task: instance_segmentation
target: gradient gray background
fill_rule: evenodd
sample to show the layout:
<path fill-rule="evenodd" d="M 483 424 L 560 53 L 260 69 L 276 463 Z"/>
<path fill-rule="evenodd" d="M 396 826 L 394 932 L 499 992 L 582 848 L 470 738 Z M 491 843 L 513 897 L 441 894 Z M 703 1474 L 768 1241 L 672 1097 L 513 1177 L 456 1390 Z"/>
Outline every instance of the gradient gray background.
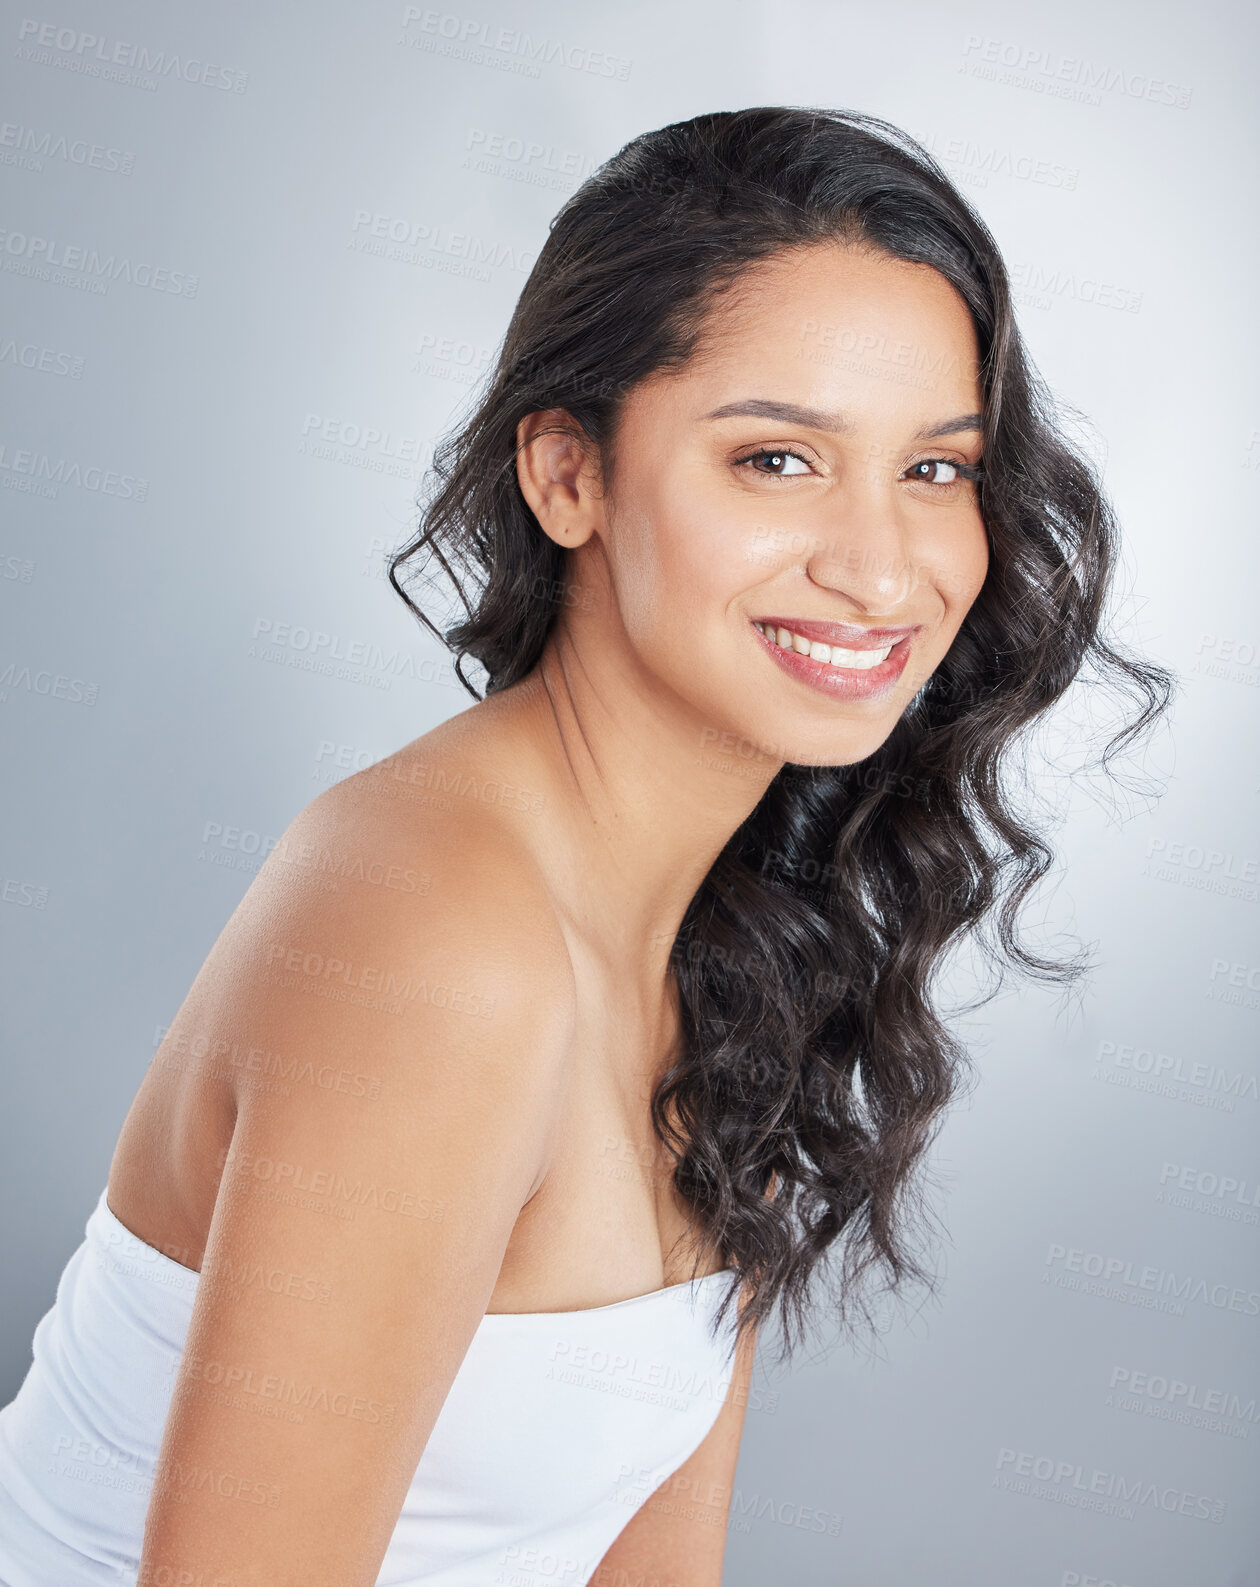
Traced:
<path fill-rule="evenodd" d="M 0 1399 L 10 1399 L 28 1365 L 31 1336 L 100 1191 L 122 1121 L 161 1033 L 257 866 L 257 849 L 325 785 L 470 705 L 439 646 L 421 633 L 383 582 L 381 552 L 406 534 L 421 465 L 496 346 L 552 215 L 575 183 L 634 134 L 702 111 L 772 103 L 857 107 L 904 125 L 937 152 L 993 228 L 1013 271 L 1031 351 L 1053 388 L 1085 415 L 1127 538 L 1118 611 L 1125 635 L 1181 675 L 1181 695 L 1146 764 L 1167 780 L 1162 800 L 1115 807 L 1059 779 L 1091 702 L 1078 699 L 1047 737 L 1043 785 L 1067 800 L 1059 870 L 1030 911 L 1042 939 L 1094 943 L 1099 966 L 1078 997 L 1014 987 L 961 1024 L 981 1074 L 933 1152 L 944 1242 L 938 1302 L 891 1318 L 875 1358 L 820 1344 L 787 1375 L 760 1366 L 734 1493 L 725 1581 L 739 1587 L 1241 1587 L 1257 1581 L 1258 1316 L 1226 1297 L 1258 1290 L 1255 1012 L 1260 996 L 1255 490 L 1260 482 L 1260 406 L 1255 385 L 1255 14 L 1239 5 L 1108 4 L 640 4 L 633 8 L 470 0 L 468 10 L 378 3 L 184 7 L 66 4 L 0 23 L 2 232 L 0 706 L 6 766 L 0 890 L 7 1035 Z M 1093 1472 L 1220 1505 L 1210 1521 L 1142 1502 L 1099 1513 L 1078 1501 Z M 164 270 L 159 286 L 38 269 L 37 239 Z M 1192 1290 L 1156 1309 L 1134 1281 L 1092 1291 L 1069 1250 Z M 360 682 L 308 670 L 315 632 L 380 650 Z M 1172 1417 L 1166 1396 L 1116 1392 L 1123 1373 L 1180 1381 L 1217 1414 Z M 181 64 L 137 82 L 105 77 L 98 60 L 122 43 Z M 402 260 L 367 249 L 374 225 L 419 236 Z M 61 138 L 116 151 L 93 166 L 62 155 Z M 1056 1473 L 1027 1492 L 1011 1482 L 1021 1457 Z M 545 59 L 498 38 L 499 28 L 526 28 Z"/>

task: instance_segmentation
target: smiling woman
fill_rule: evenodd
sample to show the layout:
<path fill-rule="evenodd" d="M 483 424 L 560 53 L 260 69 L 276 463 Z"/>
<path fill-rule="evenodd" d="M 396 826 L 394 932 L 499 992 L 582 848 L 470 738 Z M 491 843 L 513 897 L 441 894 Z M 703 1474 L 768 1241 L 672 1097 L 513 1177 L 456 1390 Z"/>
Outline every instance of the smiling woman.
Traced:
<path fill-rule="evenodd" d="M 927 987 L 945 952 L 967 935 L 1020 972 L 1066 983 L 1085 962 L 1041 957 L 1021 939 L 1018 914 L 1054 856 L 1013 803 L 1003 779 L 1012 750 L 1080 675 L 1128 702 L 1120 728 L 1100 752 L 1104 769 L 1143 740 L 1171 698 L 1172 675 L 1117 643 L 1104 627 L 1119 535 L 1091 464 L 1067 442 L 1015 325 L 1007 270 L 989 230 L 930 155 L 902 130 L 870 116 L 824 109 L 765 107 L 700 116 L 636 138 L 580 188 L 555 218 L 476 409 L 437 451 L 423 526 L 393 561 L 394 586 L 432 632 L 440 632 L 407 590 L 433 562 L 457 580 L 468 616 L 439 634 L 460 659 L 481 665 L 486 697 L 560 737 L 587 817 L 629 831 L 628 806 L 641 800 L 639 862 L 615 903 L 622 919 L 664 925 L 683 1038 L 651 1101 L 654 1129 L 679 1152 L 674 1184 L 716 1249 L 732 1252 L 751 1295 L 746 1327 L 778 1308 L 789 1350 L 798 1342 L 823 1257 L 842 1256 L 831 1309 L 861 1314 L 874 1281 L 929 1280 L 911 1241 L 914 1172 L 967 1057 L 933 1010 Z M 644 910 L 653 888 L 685 908 Z"/>
<path fill-rule="evenodd" d="M 1040 958 L 1019 939 L 1016 917 L 1052 854 L 1008 799 L 1006 753 L 1084 670 L 1135 702 L 1104 763 L 1152 723 L 1168 699 L 1168 674 L 1116 648 L 1102 633 L 1116 531 L 1091 469 L 1062 440 L 1020 345 L 1001 258 L 983 225 L 923 150 L 891 126 L 851 113 L 770 107 L 706 115 L 638 137 L 584 183 L 556 217 L 475 409 L 437 452 L 418 533 L 392 560 L 393 585 L 435 633 L 413 591 L 431 562 L 454 580 L 467 615 L 441 634 L 476 705 L 308 805 L 267 860 L 197 977 L 128 1114 L 103 1194 L 36 1337 L 32 1372 L 0 1419 L 0 1576 L 13 1587 L 222 1580 L 236 1587 L 485 1587 L 562 1561 L 565 1583 L 664 1579 L 717 1587 L 757 1329 L 773 1312 L 791 1353 L 813 1307 L 852 1322 L 878 1287 L 925 1280 L 916 1174 L 966 1057 L 928 995 L 947 948 L 993 923 L 998 950 L 1023 972 L 1069 980 L 1082 966 Z M 69 1450 L 104 1451 L 139 1480 L 108 1489 L 78 1480 Z"/>

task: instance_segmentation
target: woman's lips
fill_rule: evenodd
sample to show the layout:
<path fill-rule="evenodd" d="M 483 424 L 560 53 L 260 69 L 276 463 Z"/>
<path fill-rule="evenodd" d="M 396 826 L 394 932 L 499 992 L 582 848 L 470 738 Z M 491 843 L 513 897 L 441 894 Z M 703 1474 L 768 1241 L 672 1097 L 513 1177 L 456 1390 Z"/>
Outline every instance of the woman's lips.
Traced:
<path fill-rule="evenodd" d="M 881 649 L 890 642 L 893 646 L 886 658 L 874 667 L 857 669 L 834 665 L 782 647 L 750 623 L 759 642 L 769 650 L 783 670 L 833 698 L 847 700 L 866 699 L 887 693 L 899 679 L 904 669 L 917 627 L 893 629 L 863 629 L 850 625 L 797 621 L 791 625 L 768 618 L 763 620 L 768 626 L 789 628 L 802 637 L 846 649 Z"/>
<path fill-rule="evenodd" d="M 884 645 L 915 633 L 921 625 L 914 624 L 878 627 L 864 627 L 860 625 L 809 619 L 766 616 L 755 619 L 766 627 L 785 628 L 809 640 L 850 649 L 883 648 Z"/>

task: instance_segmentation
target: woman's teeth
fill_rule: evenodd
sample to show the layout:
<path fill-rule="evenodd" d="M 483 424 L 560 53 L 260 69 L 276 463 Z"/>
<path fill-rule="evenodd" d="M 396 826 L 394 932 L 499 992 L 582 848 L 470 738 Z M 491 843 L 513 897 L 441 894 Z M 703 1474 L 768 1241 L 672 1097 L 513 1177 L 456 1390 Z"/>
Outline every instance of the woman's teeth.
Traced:
<path fill-rule="evenodd" d="M 754 621 L 754 625 L 769 639 L 785 649 L 792 649 L 815 660 L 843 668 L 870 669 L 880 664 L 888 655 L 893 647 L 891 644 L 879 649 L 850 650 L 807 639 L 783 627 L 776 628 Z"/>

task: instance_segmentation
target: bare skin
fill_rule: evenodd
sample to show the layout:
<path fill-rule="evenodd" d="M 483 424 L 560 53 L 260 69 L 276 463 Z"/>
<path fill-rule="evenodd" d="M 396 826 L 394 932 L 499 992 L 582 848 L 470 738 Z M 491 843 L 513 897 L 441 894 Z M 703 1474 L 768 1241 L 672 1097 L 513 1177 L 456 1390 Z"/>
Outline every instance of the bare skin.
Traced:
<path fill-rule="evenodd" d="M 217 1572 L 236 1587 L 371 1587 L 426 1439 L 473 1333 L 486 1312 L 561 1311 L 602 1305 L 729 1267 L 729 1255 L 697 1239 L 651 1127 L 647 1100 L 679 1037 L 677 994 L 666 956 L 686 908 L 721 849 L 784 763 L 850 764 L 874 752 L 947 651 L 988 569 L 976 489 L 950 469 L 980 460 L 975 340 L 964 304 L 934 271 L 825 244 L 782 256 L 748 274 L 685 369 L 645 381 L 626 398 L 612 485 L 552 412 L 522 419 L 517 478 L 543 532 L 566 550 L 570 591 L 534 672 L 316 799 L 295 821 L 216 943 L 145 1078 L 119 1137 L 106 1194 L 116 1216 L 139 1237 L 203 1275 L 163 1446 L 163 1467 L 244 1471 L 285 1491 L 278 1509 L 155 1490 L 142 1564 Z M 715 1428 L 672 1480 L 721 1495 L 703 1515 L 649 1499 L 610 1550 L 594 1582 L 653 1571 L 691 1587 L 717 1585 L 752 1353 L 744 1349 Z M 904 673 L 884 696 L 839 701 L 783 670 L 751 623 L 768 615 L 875 626 L 917 625 Z M 209 1360 L 340 1385 L 394 1411 L 388 1420 L 333 1418 L 317 1439 L 210 1393 L 196 1363 Z M 909 383 L 867 359 L 809 356 L 816 328 L 832 325 L 914 349 L 933 378 Z M 230 1261 L 324 1276 L 332 1299 L 319 1309 L 206 1281 Z M 406 1212 L 360 1207 L 352 1221 L 321 1215 L 319 1197 L 293 1190 L 325 1172 L 406 1191 Z M 794 418 L 708 414 L 754 398 L 842 416 L 839 429 Z M 310 1063 L 309 1079 L 276 1083 L 276 1063 Z"/>

